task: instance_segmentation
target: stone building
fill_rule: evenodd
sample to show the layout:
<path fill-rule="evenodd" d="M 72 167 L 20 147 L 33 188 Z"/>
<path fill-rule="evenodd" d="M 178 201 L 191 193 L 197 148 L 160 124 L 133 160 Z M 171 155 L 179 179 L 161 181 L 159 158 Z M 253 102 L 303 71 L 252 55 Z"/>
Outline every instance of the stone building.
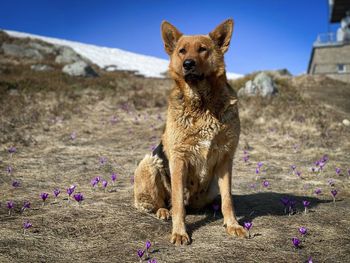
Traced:
<path fill-rule="evenodd" d="M 313 45 L 312 51 L 308 67 L 308 74 L 314 75 L 323 74 L 336 79 L 347 82 L 350 82 L 350 0 L 329 0 L 330 19 L 330 23 L 340 23 L 340 26 L 336 32 L 331 32 L 319 35 Z"/>

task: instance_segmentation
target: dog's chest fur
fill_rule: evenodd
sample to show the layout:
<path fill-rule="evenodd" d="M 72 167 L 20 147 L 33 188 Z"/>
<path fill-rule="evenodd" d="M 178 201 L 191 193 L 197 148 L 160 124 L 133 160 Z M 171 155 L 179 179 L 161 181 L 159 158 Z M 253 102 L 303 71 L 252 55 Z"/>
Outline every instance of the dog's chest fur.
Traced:
<path fill-rule="evenodd" d="M 219 100 L 215 101 L 216 105 L 201 105 L 202 101 L 197 101 L 194 97 L 190 104 L 184 103 L 179 99 L 170 101 L 168 112 L 168 119 L 163 139 L 165 143 L 165 149 L 169 158 L 180 158 L 186 162 L 188 170 L 185 194 L 189 200 L 194 194 L 206 192 L 214 175 L 215 166 L 220 164 L 223 158 L 227 154 L 232 155 L 238 143 L 239 129 L 239 121 L 237 105 L 237 100 L 234 96 L 230 96 L 224 92 Z"/>

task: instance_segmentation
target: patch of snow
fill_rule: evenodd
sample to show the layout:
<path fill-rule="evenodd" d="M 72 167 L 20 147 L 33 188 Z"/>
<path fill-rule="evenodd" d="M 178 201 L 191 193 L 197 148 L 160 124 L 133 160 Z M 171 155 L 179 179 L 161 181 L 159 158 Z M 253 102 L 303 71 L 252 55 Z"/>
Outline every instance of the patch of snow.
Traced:
<path fill-rule="evenodd" d="M 164 59 L 134 53 L 116 48 L 112 48 L 104 47 L 72 41 L 54 38 L 8 30 L 4 30 L 5 32 L 14 37 L 25 38 L 27 37 L 42 40 L 52 44 L 62 45 L 71 47 L 76 52 L 84 57 L 85 57 L 102 68 L 106 67 L 110 69 L 115 68 L 119 70 L 123 70 L 134 71 L 138 74 L 143 75 L 146 77 L 150 77 L 163 78 L 168 68 L 169 61 Z M 243 76 L 235 73 L 227 73 L 228 79 L 234 79 Z"/>
<path fill-rule="evenodd" d="M 228 72 L 226 72 L 227 79 L 235 79 L 243 77 L 244 75 L 236 73 Z"/>

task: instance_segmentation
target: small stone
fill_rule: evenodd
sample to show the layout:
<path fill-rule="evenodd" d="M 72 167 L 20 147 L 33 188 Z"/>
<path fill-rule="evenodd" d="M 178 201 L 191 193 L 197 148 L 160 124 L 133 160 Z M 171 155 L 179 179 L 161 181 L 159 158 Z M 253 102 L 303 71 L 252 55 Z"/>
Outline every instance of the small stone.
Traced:
<path fill-rule="evenodd" d="M 63 72 L 71 76 L 93 77 L 97 77 L 98 75 L 90 65 L 83 61 L 78 61 L 72 64 L 69 64 L 63 67 L 62 72 Z"/>

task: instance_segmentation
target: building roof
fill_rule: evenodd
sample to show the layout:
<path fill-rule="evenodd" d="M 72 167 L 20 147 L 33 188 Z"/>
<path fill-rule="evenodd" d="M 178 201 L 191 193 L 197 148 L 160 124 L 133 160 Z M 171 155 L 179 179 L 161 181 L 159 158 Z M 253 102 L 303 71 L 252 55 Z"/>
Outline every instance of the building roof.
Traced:
<path fill-rule="evenodd" d="M 329 0 L 330 12 L 330 22 L 333 23 L 337 23 L 341 21 L 341 19 L 345 17 L 346 15 L 346 11 L 350 11 L 350 0 Z"/>

